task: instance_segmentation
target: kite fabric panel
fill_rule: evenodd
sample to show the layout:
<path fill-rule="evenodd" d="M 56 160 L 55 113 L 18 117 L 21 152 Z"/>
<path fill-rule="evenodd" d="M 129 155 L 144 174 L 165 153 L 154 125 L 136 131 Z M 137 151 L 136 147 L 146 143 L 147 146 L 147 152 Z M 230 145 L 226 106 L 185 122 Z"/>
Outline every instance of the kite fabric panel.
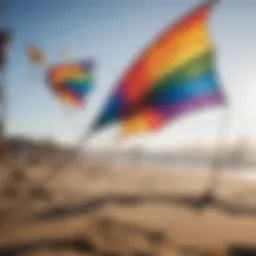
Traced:
<path fill-rule="evenodd" d="M 81 107 L 84 103 L 86 97 L 90 92 L 93 86 L 93 74 L 92 76 L 93 67 L 92 63 L 88 61 L 80 61 L 82 62 L 66 63 L 57 65 L 49 69 L 47 76 L 50 87 L 60 101 L 65 104 L 76 107 Z"/>
<path fill-rule="evenodd" d="M 180 19 L 176 24 L 170 27 L 145 50 L 130 67 L 127 72 L 123 75 L 115 90 L 109 98 L 93 128 L 97 130 L 101 129 L 118 121 L 121 121 L 124 134 L 128 135 L 140 132 L 144 132 L 158 130 L 170 122 L 180 117 L 196 110 L 215 105 L 222 105 L 225 101 L 224 96 L 219 86 L 216 76 L 214 59 L 215 53 L 214 46 L 208 35 L 207 24 L 213 1 L 207 1 L 185 16 Z"/>

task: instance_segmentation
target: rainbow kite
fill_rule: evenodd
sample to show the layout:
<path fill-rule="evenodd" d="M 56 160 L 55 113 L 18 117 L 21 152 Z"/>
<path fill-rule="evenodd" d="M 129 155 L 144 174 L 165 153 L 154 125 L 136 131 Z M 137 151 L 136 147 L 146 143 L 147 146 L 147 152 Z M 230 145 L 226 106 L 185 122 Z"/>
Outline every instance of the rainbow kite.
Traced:
<path fill-rule="evenodd" d="M 80 107 L 84 102 L 85 96 L 89 93 L 92 88 L 93 83 L 92 74 L 92 66 L 91 62 L 82 62 L 64 64 L 60 64 L 53 67 L 49 70 L 47 75 L 50 86 L 52 90 L 61 101 L 65 104 Z"/>
<path fill-rule="evenodd" d="M 141 132 L 145 132 L 157 130 L 163 127 L 166 123 L 193 111 L 207 107 L 222 104 L 225 100 L 217 82 L 214 61 L 214 46 L 208 36 L 207 29 L 207 23 L 213 1 L 208 1 L 181 19 L 173 26 L 166 31 L 144 51 L 124 75 L 108 101 L 94 127 L 94 129 L 100 129 L 117 121 L 122 121 L 123 132 L 127 135 Z"/>

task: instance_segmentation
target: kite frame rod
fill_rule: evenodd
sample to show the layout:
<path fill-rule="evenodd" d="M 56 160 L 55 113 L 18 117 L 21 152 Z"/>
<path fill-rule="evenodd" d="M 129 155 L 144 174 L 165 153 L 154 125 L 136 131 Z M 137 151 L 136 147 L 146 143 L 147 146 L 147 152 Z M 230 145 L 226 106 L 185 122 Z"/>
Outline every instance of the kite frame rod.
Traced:
<path fill-rule="evenodd" d="M 210 172 L 206 183 L 206 187 L 201 196 L 201 198 L 209 198 L 213 199 L 215 195 L 216 191 L 216 189 L 218 186 L 221 180 L 221 174 L 223 170 L 224 158 L 224 156 L 222 156 L 222 152 L 220 150 L 221 147 L 227 139 L 230 129 L 230 110 L 227 104 L 225 107 L 218 124 L 216 142 L 213 153 L 213 157 L 210 166 Z"/>

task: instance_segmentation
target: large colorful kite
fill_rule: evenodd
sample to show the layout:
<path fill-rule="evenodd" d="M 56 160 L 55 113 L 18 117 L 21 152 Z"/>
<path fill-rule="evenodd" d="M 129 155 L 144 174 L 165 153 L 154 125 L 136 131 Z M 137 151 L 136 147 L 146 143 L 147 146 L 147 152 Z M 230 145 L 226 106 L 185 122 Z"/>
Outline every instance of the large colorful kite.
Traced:
<path fill-rule="evenodd" d="M 60 101 L 66 104 L 76 107 L 80 107 L 84 103 L 86 95 L 89 93 L 93 85 L 92 70 L 93 67 L 91 62 L 87 61 L 81 61 L 83 62 L 68 63 L 60 64 L 50 68 L 47 75 L 49 84 L 52 90 L 56 95 Z"/>
<path fill-rule="evenodd" d="M 160 129 L 167 123 L 196 110 L 202 109 L 209 106 L 220 105 L 225 102 L 224 97 L 219 87 L 216 76 L 214 58 L 215 52 L 213 44 L 208 36 L 207 25 L 208 18 L 212 7 L 213 1 L 209 1 L 201 5 L 184 17 L 181 18 L 175 25 L 170 27 L 142 53 L 124 75 L 103 109 L 93 128 L 97 130 L 114 123 L 118 121 L 122 121 L 123 132 L 127 135 L 142 132 L 154 131 Z"/>

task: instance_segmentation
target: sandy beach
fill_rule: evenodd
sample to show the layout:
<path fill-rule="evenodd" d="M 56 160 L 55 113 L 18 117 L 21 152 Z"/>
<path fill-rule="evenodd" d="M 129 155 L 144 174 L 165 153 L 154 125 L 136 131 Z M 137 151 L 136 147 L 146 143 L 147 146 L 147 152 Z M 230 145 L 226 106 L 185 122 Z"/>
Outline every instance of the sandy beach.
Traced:
<path fill-rule="evenodd" d="M 0 255 L 186 255 L 201 255 L 230 254 L 231 248 L 241 247 L 253 247 L 256 243 L 256 223 L 255 212 L 236 212 L 232 210 L 233 205 L 238 209 L 249 206 L 252 208 L 256 205 L 254 181 L 247 178 L 241 178 L 241 174 L 227 172 L 222 175 L 216 191 L 216 197 L 221 200 L 202 208 L 196 208 L 183 198 L 195 198 L 201 194 L 207 183 L 208 173 L 159 170 L 139 167 L 133 168 L 125 166 L 99 166 L 95 165 L 77 165 L 69 166 L 61 175 L 44 185 L 47 197 L 31 196 L 30 188 L 45 176 L 47 168 L 28 168 L 24 180 L 11 184 L 20 192 L 15 195 L 6 196 L 3 192 L 8 183 L 8 175 L 2 178 L 2 193 L 1 200 Z M 222 207 L 226 201 L 231 207 Z"/>

